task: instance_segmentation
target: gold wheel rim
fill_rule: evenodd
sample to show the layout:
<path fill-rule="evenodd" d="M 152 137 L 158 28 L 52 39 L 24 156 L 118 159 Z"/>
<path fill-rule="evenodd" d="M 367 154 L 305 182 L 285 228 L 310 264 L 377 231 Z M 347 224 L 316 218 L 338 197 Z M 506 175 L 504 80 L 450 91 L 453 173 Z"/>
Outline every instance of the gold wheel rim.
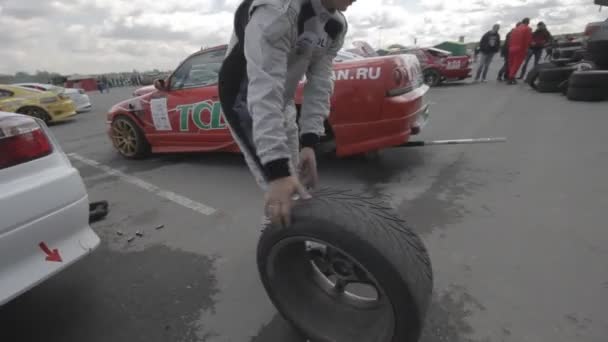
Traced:
<path fill-rule="evenodd" d="M 123 120 L 118 120 L 113 123 L 112 129 L 112 137 L 113 143 L 116 149 L 122 154 L 126 156 L 132 156 L 136 154 L 137 148 L 137 138 L 136 134 L 135 129 L 131 124 Z"/>

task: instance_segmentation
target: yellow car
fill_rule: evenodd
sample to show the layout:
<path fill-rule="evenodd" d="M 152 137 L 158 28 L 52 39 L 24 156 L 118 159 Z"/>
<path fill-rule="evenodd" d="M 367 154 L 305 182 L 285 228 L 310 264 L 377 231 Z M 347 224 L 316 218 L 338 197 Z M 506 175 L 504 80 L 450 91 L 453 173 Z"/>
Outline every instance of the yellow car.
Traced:
<path fill-rule="evenodd" d="M 0 84 L 0 111 L 19 113 L 32 116 L 41 119 L 46 123 L 58 122 L 70 118 L 76 114 L 76 107 L 73 101 L 66 95 L 58 94 L 48 91 L 43 91 L 16 86 Z"/>

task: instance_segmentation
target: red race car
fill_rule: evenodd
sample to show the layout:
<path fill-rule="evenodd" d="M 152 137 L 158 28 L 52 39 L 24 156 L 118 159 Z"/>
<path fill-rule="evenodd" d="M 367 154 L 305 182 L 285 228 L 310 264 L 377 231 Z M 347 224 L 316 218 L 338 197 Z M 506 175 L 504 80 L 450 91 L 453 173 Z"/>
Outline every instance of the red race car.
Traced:
<path fill-rule="evenodd" d="M 436 48 L 431 47 L 429 48 L 416 48 L 404 50 L 400 50 L 398 53 L 414 54 L 418 59 L 423 69 L 424 78 L 424 82 L 431 87 L 436 86 L 445 81 L 456 80 L 463 80 L 472 76 L 469 56 L 453 56 L 452 52 Z"/>
<path fill-rule="evenodd" d="M 126 158 L 141 158 L 150 153 L 203 152 L 241 152 L 232 137 L 223 117 L 217 89 L 218 73 L 228 46 L 223 45 L 196 52 L 185 59 L 165 81 L 168 91 L 146 86 L 137 90 L 138 96 L 114 105 L 107 114 L 108 134 L 118 152 Z M 406 55 L 365 58 L 343 52 L 334 62 L 334 92 L 331 99 L 331 110 L 322 143 L 340 157 L 376 151 L 405 144 L 412 135 L 418 134 L 428 120 L 429 106 L 424 99 L 429 87 L 423 83 L 421 66 L 414 55 Z M 301 104 L 304 80 L 300 83 L 296 96 L 296 107 Z"/>

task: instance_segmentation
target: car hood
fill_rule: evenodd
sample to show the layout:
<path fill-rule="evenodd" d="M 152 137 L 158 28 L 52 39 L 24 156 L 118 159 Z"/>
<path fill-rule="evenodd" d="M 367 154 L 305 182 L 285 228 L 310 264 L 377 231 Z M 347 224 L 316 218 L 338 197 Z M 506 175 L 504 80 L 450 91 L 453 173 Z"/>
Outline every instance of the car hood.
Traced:
<path fill-rule="evenodd" d="M 147 94 L 156 90 L 157 89 L 153 86 L 155 85 L 149 85 L 147 86 L 141 87 L 135 90 L 133 93 L 134 96 L 139 96 Z"/>

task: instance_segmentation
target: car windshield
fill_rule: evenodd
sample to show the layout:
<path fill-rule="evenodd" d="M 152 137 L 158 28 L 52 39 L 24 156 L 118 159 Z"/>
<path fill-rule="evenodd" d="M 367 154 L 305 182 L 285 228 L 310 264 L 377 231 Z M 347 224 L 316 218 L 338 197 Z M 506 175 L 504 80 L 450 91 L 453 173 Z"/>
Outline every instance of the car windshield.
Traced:
<path fill-rule="evenodd" d="M 178 89 L 200 87 L 216 84 L 218 80 L 218 76 L 221 65 L 225 55 L 226 49 L 219 49 L 198 54 L 191 57 L 187 60 L 177 69 L 172 78 L 171 83 L 171 89 Z"/>

